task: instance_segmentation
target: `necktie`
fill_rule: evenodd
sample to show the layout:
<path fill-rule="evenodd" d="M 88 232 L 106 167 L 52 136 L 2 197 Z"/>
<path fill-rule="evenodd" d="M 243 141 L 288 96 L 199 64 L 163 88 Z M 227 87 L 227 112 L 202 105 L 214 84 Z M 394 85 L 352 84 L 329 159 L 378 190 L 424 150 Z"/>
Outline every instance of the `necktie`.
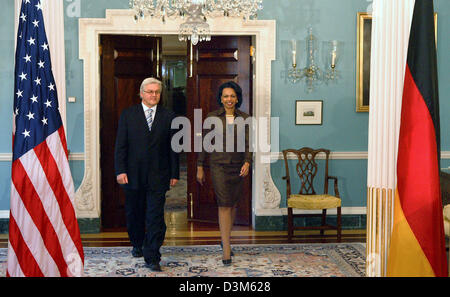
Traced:
<path fill-rule="evenodd" d="M 150 131 L 151 131 L 152 121 L 153 121 L 153 117 L 152 115 L 153 111 L 152 109 L 148 109 L 146 112 L 146 118 L 148 125 Z"/>

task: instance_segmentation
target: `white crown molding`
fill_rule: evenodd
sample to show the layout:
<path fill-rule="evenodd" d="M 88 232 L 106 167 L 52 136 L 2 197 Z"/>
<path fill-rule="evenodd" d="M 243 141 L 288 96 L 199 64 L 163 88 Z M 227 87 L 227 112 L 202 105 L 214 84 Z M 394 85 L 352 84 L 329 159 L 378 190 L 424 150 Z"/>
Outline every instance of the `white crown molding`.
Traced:
<path fill-rule="evenodd" d="M 100 217 L 100 205 L 100 169 L 99 105 L 100 99 L 99 38 L 100 34 L 128 34 L 132 35 L 155 34 L 172 34 L 177 35 L 181 19 L 168 19 L 164 25 L 157 18 L 147 18 L 138 22 L 134 22 L 134 13 L 131 9 L 123 10 L 112 10 L 106 9 L 106 18 L 79 18 L 79 58 L 83 60 L 84 90 L 84 119 L 85 171 L 83 180 L 75 195 L 75 206 L 78 217 Z M 253 116 L 271 118 L 271 68 L 272 62 L 275 58 L 276 40 L 276 29 L 274 20 L 254 20 L 244 21 L 240 18 L 210 17 L 208 21 L 212 35 L 240 35 L 253 36 L 255 50 L 253 94 Z M 281 196 L 272 179 L 270 169 L 270 154 L 255 153 L 252 196 L 252 207 L 257 209 L 262 208 L 279 208 Z M 270 127 L 267 132 L 267 139 L 270 139 Z"/>

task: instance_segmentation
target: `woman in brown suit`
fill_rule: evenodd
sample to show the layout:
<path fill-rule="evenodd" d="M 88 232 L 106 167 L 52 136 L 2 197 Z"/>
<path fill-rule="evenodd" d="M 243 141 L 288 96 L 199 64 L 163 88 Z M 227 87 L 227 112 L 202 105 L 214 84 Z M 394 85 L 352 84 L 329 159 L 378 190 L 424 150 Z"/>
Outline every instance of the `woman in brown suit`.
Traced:
<path fill-rule="evenodd" d="M 242 192 L 242 188 L 243 178 L 247 176 L 249 172 L 252 159 L 252 155 L 249 149 L 249 130 L 248 125 L 242 125 L 243 121 L 250 116 L 238 109 L 242 102 L 242 91 L 239 85 L 234 82 L 230 81 L 220 85 L 217 97 L 218 102 L 221 108 L 208 114 L 208 117 L 217 117 L 222 122 L 223 132 L 223 151 L 212 150 L 209 154 L 209 158 L 211 177 L 218 206 L 219 225 L 223 247 L 223 265 L 231 265 L 231 250 L 230 241 L 231 231 L 236 213 L 236 206 Z M 199 154 L 197 168 L 197 181 L 202 185 L 205 178 L 203 167 L 206 155 L 205 148 Z M 234 143 L 231 151 L 227 144 L 227 134 L 233 129 Z M 238 140 L 243 137 L 245 140 L 245 148 L 238 147 L 243 142 Z"/>

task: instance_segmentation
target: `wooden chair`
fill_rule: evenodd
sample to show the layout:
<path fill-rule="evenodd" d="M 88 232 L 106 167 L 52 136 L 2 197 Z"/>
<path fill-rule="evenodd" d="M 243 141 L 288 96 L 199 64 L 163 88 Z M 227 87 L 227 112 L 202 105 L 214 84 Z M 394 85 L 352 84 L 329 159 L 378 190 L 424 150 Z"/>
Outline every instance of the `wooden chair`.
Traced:
<path fill-rule="evenodd" d="M 320 230 L 320 234 L 323 235 L 325 230 L 332 229 L 337 231 L 337 241 L 341 242 L 341 200 L 339 194 L 337 177 L 328 175 L 328 165 L 330 150 L 324 149 L 314 149 L 305 147 L 298 150 L 292 149 L 283 150 L 286 172 L 286 176 L 283 177 L 287 183 L 288 228 L 288 241 L 292 242 L 294 230 L 300 230 L 311 229 Z M 291 177 L 289 172 L 288 157 L 289 152 L 297 156 L 298 162 L 296 165 L 296 170 L 301 184 L 299 194 L 291 194 Z M 319 153 L 325 153 L 324 188 L 323 194 L 316 194 L 314 187 L 314 180 L 318 170 L 317 157 Z M 294 217 L 322 217 L 321 226 L 294 226 Z M 326 219 L 327 209 L 337 208 L 337 222 L 336 226 L 326 225 Z M 313 210 L 322 210 L 322 214 L 294 214 L 292 209 Z M 334 196 L 328 193 L 328 180 L 334 180 Z"/>

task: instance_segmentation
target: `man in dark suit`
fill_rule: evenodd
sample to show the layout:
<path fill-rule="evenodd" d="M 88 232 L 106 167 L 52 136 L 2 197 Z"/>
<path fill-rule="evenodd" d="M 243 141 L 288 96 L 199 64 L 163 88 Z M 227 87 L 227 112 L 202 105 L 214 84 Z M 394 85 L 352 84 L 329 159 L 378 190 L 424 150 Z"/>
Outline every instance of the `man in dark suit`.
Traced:
<path fill-rule="evenodd" d="M 179 156 L 171 149 L 171 140 L 176 131 L 171 129 L 171 123 L 176 114 L 159 105 L 162 86 L 159 80 L 152 78 L 147 78 L 141 84 L 140 91 L 141 103 L 132 106 L 124 110 L 121 115 L 118 127 L 115 150 L 115 172 L 118 182 L 124 190 L 126 198 L 125 206 L 128 235 L 133 246 L 132 253 L 134 257 L 143 256 L 148 267 L 153 271 L 161 271 L 160 262 L 161 255 L 159 250 L 163 243 L 165 237 L 166 227 L 164 216 L 165 193 L 171 186 L 175 186 L 179 178 Z"/>

